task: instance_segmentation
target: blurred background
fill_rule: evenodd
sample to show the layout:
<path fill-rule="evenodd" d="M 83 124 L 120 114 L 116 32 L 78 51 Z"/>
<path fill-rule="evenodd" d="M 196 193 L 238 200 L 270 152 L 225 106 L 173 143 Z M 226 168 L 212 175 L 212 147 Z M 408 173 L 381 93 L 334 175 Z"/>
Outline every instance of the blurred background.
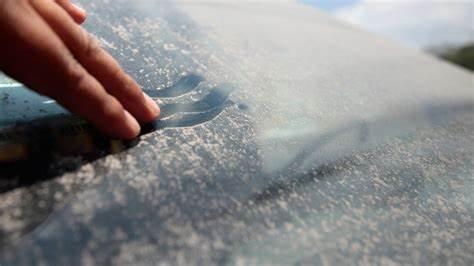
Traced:
<path fill-rule="evenodd" d="M 421 49 L 470 70 L 474 72 L 474 0 L 301 0 L 307 4 L 312 5 L 332 15 L 366 30 L 389 38 L 416 49 Z"/>

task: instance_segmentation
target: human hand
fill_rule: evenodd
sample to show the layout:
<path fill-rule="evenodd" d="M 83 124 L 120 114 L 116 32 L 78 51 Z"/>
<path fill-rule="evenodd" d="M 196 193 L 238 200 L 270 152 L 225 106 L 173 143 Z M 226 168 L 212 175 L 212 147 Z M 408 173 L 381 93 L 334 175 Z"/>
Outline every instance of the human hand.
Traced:
<path fill-rule="evenodd" d="M 120 65 L 79 25 L 85 20 L 86 15 L 84 11 L 67 0 L 0 0 L 0 70 L 38 92 L 52 98 L 69 110 L 83 117 L 91 122 L 104 133 L 112 137 L 130 139 L 137 136 L 141 130 L 138 122 L 148 122 L 158 117 L 160 110 L 156 103 L 142 92 L 137 83 L 121 69 Z"/>

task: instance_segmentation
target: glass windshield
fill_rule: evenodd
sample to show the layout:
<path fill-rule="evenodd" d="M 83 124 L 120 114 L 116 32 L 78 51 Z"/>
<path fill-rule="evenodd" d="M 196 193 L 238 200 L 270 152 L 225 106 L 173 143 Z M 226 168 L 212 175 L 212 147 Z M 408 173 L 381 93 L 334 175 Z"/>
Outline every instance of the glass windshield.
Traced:
<path fill-rule="evenodd" d="M 472 240 L 474 216 L 473 180 L 474 102 L 472 74 L 381 38 L 356 30 L 304 5 L 296 3 L 251 3 L 232 1 L 220 3 L 133 1 L 102 2 L 83 0 L 90 15 L 85 26 L 139 83 L 145 92 L 160 104 L 163 112 L 161 119 L 145 125 L 139 138 L 130 142 L 108 139 L 83 120 L 70 114 L 50 99 L 31 93 L 21 85 L 1 79 L 2 112 L 0 118 L 2 128 L 0 198 L 0 244 L 5 262 L 59 264 L 67 263 L 128 264 L 338 264 L 433 263 L 445 258 L 447 262 L 467 264 L 472 261 Z"/>

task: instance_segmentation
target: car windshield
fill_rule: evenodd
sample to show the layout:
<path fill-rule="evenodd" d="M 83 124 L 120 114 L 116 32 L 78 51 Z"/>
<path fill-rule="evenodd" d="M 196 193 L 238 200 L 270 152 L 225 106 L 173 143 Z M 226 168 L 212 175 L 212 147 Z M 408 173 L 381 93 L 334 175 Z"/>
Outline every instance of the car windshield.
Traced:
<path fill-rule="evenodd" d="M 143 125 L 140 137 L 132 141 L 113 140 L 102 135 L 86 121 L 68 112 L 51 99 L 35 94 L 22 85 L 5 77 L 0 77 L 0 234 L 1 262 L 16 264 L 245 264 L 361 264 L 412 263 L 427 264 L 442 262 L 468 264 L 473 261 L 474 185 L 474 99 L 472 74 L 426 55 L 345 25 L 303 4 L 229 1 L 212 3 L 190 3 L 186 1 L 99 1 L 82 0 L 81 4 L 90 12 L 85 26 L 162 108 L 162 119 Z"/>

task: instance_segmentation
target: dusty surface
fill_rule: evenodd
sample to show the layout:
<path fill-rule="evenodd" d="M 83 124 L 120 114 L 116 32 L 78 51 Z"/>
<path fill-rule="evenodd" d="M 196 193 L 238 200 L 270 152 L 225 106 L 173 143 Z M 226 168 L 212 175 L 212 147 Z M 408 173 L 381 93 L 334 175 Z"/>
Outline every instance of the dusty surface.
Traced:
<path fill-rule="evenodd" d="M 146 264 L 296 264 L 300 265 L 407 264 L 472 264 L 474 260 L 474 92 L 472 75 L 423 55 L 342 25 L 309 8 L 295 4 L 172 4 L 141 1 L 81 1 L 91 14 L 86 26 L 156 100 L 164 106 L 165 119 L 148 126 L 139 140 L 131 144 L 118 143 L 99 136 L 87 127 L 71 130 L 74 141 L 68 138 L 63 145 L 52 145 L 40 151 L 52 154 L 48 167 L 27 163 L 2 173 L 0 201 L 1 264 Z M 27 145 L 30 151 L 42 140 L 55 141 L 54 128 L 66 118 L 53 116 L 34 125 L 45 131 Z M 73 153 L 63 147 L 79 142 Z M 67 123 L 84 123 L 66 115 Z M 7 107 L 2 114 L 2 122 L 9 115 Z M 2 144 L 16 141 L 8 135 Z"/>

